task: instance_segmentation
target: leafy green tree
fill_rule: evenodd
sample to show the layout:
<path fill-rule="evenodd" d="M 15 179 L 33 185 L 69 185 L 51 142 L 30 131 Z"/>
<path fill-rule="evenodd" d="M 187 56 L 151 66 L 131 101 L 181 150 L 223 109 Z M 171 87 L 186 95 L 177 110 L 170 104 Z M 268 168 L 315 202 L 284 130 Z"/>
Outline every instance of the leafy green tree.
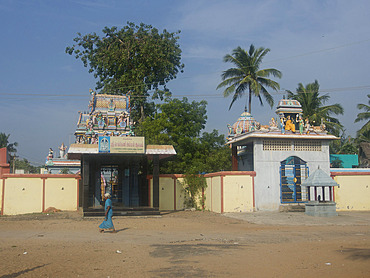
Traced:
<path fill-rule="evenodd" d="M 181 62 L 181 50 L 178 43 L 178 35 L 180 31 L 171 33 L 165 30 L 161 33 L 150 25 L 141 23 L 139 26 L 127 21 L 127 25 L 120 29 L 116 27 L 106 27 L 102 30 L 103 36 L 99 36 L 95 33 L 84 35 L 77 33 L 78 36 L 74 39 L 75 44 L 66 48 L 66 53 L 74 56 L 82 61 L 85 67 L 88 67 L 90 73 L 94 73 L 94 78 L 99 78 L 96 89 L 104 93 L 121 95 L 131 91 L 131 106 L 133 110 L 132 116 L 137 120 L 143 120 L 145 115 L 153 112 L 154 104 L 147 101 L 149 95 L 148 91 L 155 90 L 154 97 L 162 98 L 170 93 L 166 87 L 166 83 L 175 78 L 179 72 L 182 72 L 184 66 Z M 163 90 L 159 89 L 163 85 Z"/>
<path fill-rule="evenodd" d="M 146 127 L 145 131 L 145 135 L 148 139 L 149 143 L 154 142 L 161 144 L 169 143 L 172 144 L 178 142 L 183 137 L 192 138 L 196 138 L 205 127 L 207 117 L 206 114 L 206 108 L 207 102 L 203 100 L 199 102 L 194 101 L 190 103 L 187 98 L 183 98 L 182 100 L 174 99 L 169 100 L 162 104 L 157 105 L 158 110 L 154 117 L 148 117 L 147 121 L 141 126 Z"/>
<path fill-rule="evenodd" d="M 206 188 L 207 186 L 206 180 L 204 176 L 193 172 L 189 172 L 184 174 L 184 181 L 183 183 L 184 189 L 187 194 L 188 198 L 185 198 L 184 202 L 185 206 L 194 208 L 198 209 L 198 207 L 197 196 L 198 198 L 201 191 L 201 190 Z"/>
<path fill-rule="evenodd" d="M 15 160 L 15 168 L 19 170 L 19 169 L 23 169 L 25 173 L 33 173 L 35 174 L 40 173 L 40 168 L 42 167 L 37 166 L 33 166 L 28 160 L 24 158 L 23 160 Z"/>
<path fill-rule="evenodd" d="M 10 143 L 9 140 L 10 134 L 0 133 L 0 148 L 2 148 L 6 147 L 8 151 L 10 159 L 10 166 L 12 170 L 13 168 L 17 150 L 16 148 L 18 145 L 18 143 L 16 142 Z"/>
<path fill-rule="evenodd" d="M 246 91 L 248 91 L 248 112 L 251 113 L 251 104 L 253 95 L 259 98 L 261 105 L 263 105 L 262 98 L 263 96 L 272 108 L 274 104 L 273 98 L 266 88 L 270 88 L 276 91 L 280 89 L 280 85 L 276 82 L 267 78 L 270 76 L 281 78 L 283 74 L 278 70 L 273 68 L 265 69 L 259 69 L 263 59 L 270 49 L 261 47 L 256 50 L 253 44 L 250 47 L 248 52 L 240 47 L 240 46 L 233 50 L 232 55 L 228 54 L 224 57 L 223 61 L 232 63 L 235 67 L 224 71 L 221 76 L 223 81 L 216 88 L 226 87 L 223 93 L 225 98 L 233 94 L 231 103 L 228 109 L 230 109 L 235 101 L 243 96 Z"/>
<path fill-rule="evenodd" d="M 341 159 L 337 158 L 335 158 L 331 163 L 330 167 L 333 168 L 343 168 L 343 161 Z"/>
<path fill-rule="evenodd" d="M 364 121 L 368 120 L 367 121 L 361 128 L 361 129 L 357 131 L 357 138 L 359 142 L 359 143 L 364 142 L 370 142 L 370 94 L 367 95 L 368 99 L 368 104 L 358 104 L 357 107 L 359 110 L 363 110 L 365 111 L 358 114 L 356 120 L 355 118 L 355 122 Z"/>
<path fill-rule="evenodd" d="M 70 174 L 71 173 L 69 169 L 70 168 L 64 168 L 60 170 L 60 174 Z"/>
<path fill-rule="evenodd" d="M 210 133 L 203 133 L 201 136 L 201 131 L 205 128 L 206 120 L 206 108 L 207 102 L 203 100 L 199 102 L 193 101 L 189 103 L 187 97 L 181 100 L 173 99 L 165 101 L 165 103 L 157 105 L 157 113 L 151 117 L 147 117 L 137 128 L 137 134 L 147 137 L 147 144 L 168 144 L 173 145 L 177 153 L 175 158 L 161 166 L 161 173 L 198 173 L 225 170 L 231 169 L 231 152 L 229 148 L 224 146 L 226 141 L 223 135 L 219 135 L 216 130 Z"/>
<path fill-rule="evenodd" d="M 288 98 L 298 100 L 302 106 L 303 114 L 303 118 L 308 118 L 311 125 L 320 125 L 322 120 L 325 125 L 327 130 L 334 135 L 339 136 L 340 132 L 343 131 L 343 127 L 340 123 L 338 119 L 332 117 L 332 114 L 338 115 L 343 113 L 343 109 L 340 104 L 336 104 L 325 106 L 325 102 L 329 100 L 330 96 L 327 94 L 320 96 L 319 91 L 319 84 L 317 80 L 312 83 L 310 83 L 305 86 L 301 83 L 299 83 L 295 93 L 288 90 Z"/>
<path fill-rule="evenodd" d="M 339 139 L 340 146 L 339 144 L 339 148 L 336 153 L 337 154 L 358 154 L 359 149 L 358 148 L 358 144 L 356 144 L 355 140 L 350 136 L 346 137 L 348 138 L 342 137 L 340 141 Z"/>
<path fill-rule="evenodd" d="M 16 142 L 10 143 L 9 140 L 10 134 L 0 133 L 0 148 L 4 148 L 5 147 L 7 148 L 9 153 L 12 154 L 16 152 L 17 151 L 16 146 L 18 146 L 18 143 Z"/>
<path fill-rule="evenodd" d="M 230 146 L 225 145 L 226 140 L 224 135 L 219 135 L 217 130 L 214 130 L 210 133 L 204 132 L 200 138 L 201 146 L 203 150 L 203 154 L 204 167 L 203 172 L 213 172 L 231 170 L 232 167 L 231 156 L 232 158 Z"/>

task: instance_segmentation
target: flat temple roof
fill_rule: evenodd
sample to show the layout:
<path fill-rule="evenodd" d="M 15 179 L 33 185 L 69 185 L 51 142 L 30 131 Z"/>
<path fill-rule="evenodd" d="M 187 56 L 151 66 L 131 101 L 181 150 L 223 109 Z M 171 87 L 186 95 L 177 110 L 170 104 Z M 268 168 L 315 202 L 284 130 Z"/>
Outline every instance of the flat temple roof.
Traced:
<path fill-rule="evenodd" d="M 80 159 L 82 154 L 100 154 L 98 149 L 98 145 L 96 144 L 71 144 L 71 145 L 68 151 L 68 158 L 71 159 Z M 159 155 L 160 160 L 161 159 L 166 158 L 176 155 L 176 151 L 172 145 L 146 145 L 145 155 L 147 155 L 149 159 L 152 159 L 154 155 Z M 136 153 L 132 153 L 133 156 Z M 116 153 L 116 155 L 119 154 L 120 153 Z"/>
<path fill-rule="evenodd" d="M 233 138 L 227 142 L 228 145 L 232 144 L 239 145 L 243 145 L 243 143 L 252 141 L 252 140 L 257 138 L 268 139 L 297 139 L 295 140 L 303 139 L 308 140 L 306 139 L 315 140 L 334 140 L 341 139 L 333 135 L 323 134 L 312 133 L 308 134 L 300 134 L 294 133 L 296 134 L 290 133 L 282 134 L 279 132 L 268 132 L 258 131 L 254 131 L 248 133 L 237 136 Z"/>

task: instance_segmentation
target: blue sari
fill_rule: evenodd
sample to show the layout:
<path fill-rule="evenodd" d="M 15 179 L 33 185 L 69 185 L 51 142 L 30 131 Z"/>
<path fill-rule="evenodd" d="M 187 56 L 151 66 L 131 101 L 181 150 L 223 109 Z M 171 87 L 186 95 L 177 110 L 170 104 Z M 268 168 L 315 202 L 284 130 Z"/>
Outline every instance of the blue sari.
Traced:
<path fill-rule="evenodd" d="M 110 207 L 108 212 L 106 220 L 103 221 L 99 226 L 100 229 L 114 229 L 114 226 L 112 220 L 113 212 L 112 207 L 112 203 L 111 199 L 107 199 L 105 202 L 105 211 L 107 211 L 108 207 Z"/>

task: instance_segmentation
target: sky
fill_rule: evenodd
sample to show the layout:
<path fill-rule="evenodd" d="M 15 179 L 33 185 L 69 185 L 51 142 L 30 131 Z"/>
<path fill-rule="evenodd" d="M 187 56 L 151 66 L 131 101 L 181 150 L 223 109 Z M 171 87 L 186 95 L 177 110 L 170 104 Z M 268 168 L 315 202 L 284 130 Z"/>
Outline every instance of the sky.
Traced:
<path fill-rule="evenodd" d="M 337 117 L 345 127 L 345 135 L 354 137 L 364 122 L 353 123 L 358 113 L 357 104 L 367 103 L 370 92 L 370 19 L 368 15 L 370 1 L 364 0 L 349 1 L 301 0 L 262 1 L 236 0 L 184 0 L 180 1 L 170 0 L 66 0 L 62 1 L 30 0 L 0 0 L 0 131 L 10 135 L 10 142 L 18 142 L 18 157 L 27 159 L 35 165 L 43 165 L 50 147 L 56 151 L 63 141 L 68 146 L 75 141 L 74 135 L 79 111 L 88 111 L 89 89 L 94 89 L 97 82 L 80 61 L 65 53 L 65 48 L 72 45 L 77 33 L 86 34 L 96 32 L 99 36 L 105 26 L 122 28 L 128 22 L 149 24 L 161 31 L 165 29 L 171 32 L 181 30 L 179 44 L 182 51 L 182 61 L 185 65 L 184 72 L 167 84 L 174 98 L 186 97 L 191 101 L 207 100 L 207 123 L 205 131 L 210 132 L 216 128 L 220 134 L 227 134 L 227 124 L 233 124 L 244 110 L 247 99 L 242 97 L 229 109 L 231 98 L 224 98 L 222 89 L 215 89 L 221 81 L 221 74 L 233 65 L 223 62 L 223 57 L 239 46 L 247 50 L 252 43 L 257 47 L 269 48 L 270 52 L 265 56 L 260 68 L 276 68 L 283 73 L 282 79 L 273 79 L 280 83 L 280 92 L 269 91 L 276 102 L 272 110 L 266 103 L 262 107 L 256 98 L 252 103 L 252 116 L 262 124 L 268 124 L 270 118 L 275 116 L 276 105 L 288 90 L 295 91 L 299 83 L 306 84 L 319 80 L 321 94 L 328 94 L 330 99 L 325 105 L 340 103 L 344 109 L 344 114 Z"/>

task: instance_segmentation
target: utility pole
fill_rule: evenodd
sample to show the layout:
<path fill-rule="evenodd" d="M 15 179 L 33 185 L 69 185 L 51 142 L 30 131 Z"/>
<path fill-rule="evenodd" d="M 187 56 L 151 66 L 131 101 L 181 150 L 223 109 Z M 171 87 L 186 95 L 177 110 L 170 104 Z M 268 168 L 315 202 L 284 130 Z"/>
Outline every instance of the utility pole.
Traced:
<path fill-rule="evenodd" d="M 14 154 L 13 159 L 13 174 L 15 174 L 15 164 L 16 158 L 19 157 L 15 155 L 17 154 Z"/>

